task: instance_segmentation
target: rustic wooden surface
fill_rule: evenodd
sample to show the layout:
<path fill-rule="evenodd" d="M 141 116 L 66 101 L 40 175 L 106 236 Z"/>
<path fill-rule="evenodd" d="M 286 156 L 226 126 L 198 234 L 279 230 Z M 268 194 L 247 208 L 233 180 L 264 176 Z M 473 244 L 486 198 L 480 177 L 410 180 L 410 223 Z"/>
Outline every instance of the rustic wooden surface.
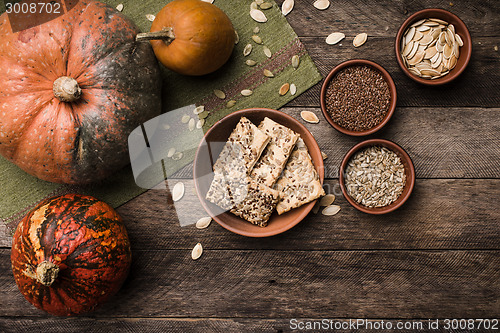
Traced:
<path fill-rule="evenodd" d="M 301 38 L 323 75 L 340 62 L 353 58 L 368 58 L 384 66 L 394 78 L 398 91 L 398 107 L 387 128 L 372 136 L 393 140 L 405 148 L 413 159 L 417 175 L 415 190 L 409 201 L 399 211 L 383 216 L 370 216 L 354 210 L 340 194 L 338 186 L 338 165 L 347 150 L 362 139 L 346 137 L 333 130 L 322 117 L 319 107 L 320 83 L 287 105 L 283 111 L 297 117 L 305 109 L 315 112 L 322 119 L 318 125 L 305 124 L 317 139 L 322 150 L 328 154 L 325 185 L 336 195 L 342 212 L 333 217 L 311 214 L 297 226 L 284 234 L 264 239 L 245 238 L 231 233 L 214 223 L 208 229 L 198 230 L 193 226 L 181 228 L 167 191 L 151 190 L 117 209 L 125 220 L 133 248 L 133 263 L 130 275 L 120 292 L 109 302 L 96 311 L 83 317 L 63 319 L 51 317 L 27 303 L 17 289 L 11 273 L 9 239 L 0 233 L 0 331 L 1 332 L 41 331 L 46 332 L 148 332 L 157 331 L 191 332 L 283 332 L 290 331 L 291 318 L 344 320 L 361 318 L 416 322 L 439 319 L 442 328 L 446 318 L 498 318 L 500 314 L 500 113 L 500 52 L 494 48 L 499 45 L 500 4 L 497 0 L 475 1 L 389 1 L 332 1 L 331 9 L 321 12 L 312 7 L 313 0 L 298 0 L 288 20 Z M 410 13 L 428 7 L 440 7 L 458 14 L 470 29 L 473 44 L 471 64 L 458 80 L 444 87 L 431 88 L 418 85 L 403 75 L 397 65 L 393 49 L 394 37 L 399 26 Z M 327 46 L 323 40 L 333 31 L 343 31 L 347 36 L 340 46 Z M 352 38 L 361 31 L 369 34 L 368 42 L 357 50 L 352 47 Z M 203 244 L 205 252 L 197 262 L 190 259 L 191 249 L 198 241 Z M 177 174 L 191 192 L 191 170 L 189 166 Z M 187 207 L 197 207 L 189 196 L 183 204 Z M 193 219 L 204 214 L 193 210 Z"/>

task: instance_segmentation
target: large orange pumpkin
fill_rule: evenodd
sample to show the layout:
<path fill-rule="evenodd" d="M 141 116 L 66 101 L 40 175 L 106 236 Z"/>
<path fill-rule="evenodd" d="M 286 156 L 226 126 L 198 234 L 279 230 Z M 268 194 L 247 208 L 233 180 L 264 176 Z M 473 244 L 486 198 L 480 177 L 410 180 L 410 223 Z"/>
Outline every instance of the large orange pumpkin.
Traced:
<path fill-rule="evenodd" d="M 165 6 L 156 16 L 152 24 L 150 33 L 139 34 L 138 39 L 150 39 L 156 56 L 161 63 L 173 71 L 186 75 L 204 75 L 215 71 L 225 64 L 231 55 L 235 41 L 235 31 L 231 22 L 227 15 L 215 5 L 199 0 L 174 0 Z"/>
<path fill-rule="evenodd" d="M 54 182 L 80 184 L 102 179 L 128 163 L 127 138 L 131 131 L 145 121 L 160 113 L 160 70 L 151 47 L 146 43 L 134 42 L 138 31 L 132 22 L 110 7 L 100 2 L 81 0 L 72 10 L 56 19 L 32 28 L 12 33 L 7 14 L 0 15 L 0 153 L 27 172 L 42 179 Z"/>

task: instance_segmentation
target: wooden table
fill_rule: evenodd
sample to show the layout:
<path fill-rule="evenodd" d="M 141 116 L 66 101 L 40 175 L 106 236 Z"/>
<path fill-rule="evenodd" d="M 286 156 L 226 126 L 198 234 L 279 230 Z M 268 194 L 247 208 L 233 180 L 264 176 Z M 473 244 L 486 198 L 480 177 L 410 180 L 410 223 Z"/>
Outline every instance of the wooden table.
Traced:
<path fill-rule="evenodd" d="M 109 302 L 93 313 L 79 318 L 63 319 L 51 317 L 28 304 L 17 290 L 10 268 L 10 248 L 0 248 L 0 332 L 40 331 L 83 332 L 111 331 L 124 332 L 175 331 L 282 332 L 298 326 L 299 321 L 329 319 L 338 321 L 362 318 L 374 319 L 371 323 L 390 320 L 392 324 L 409 319 L 412 324 L 439 318 L 442 329 L 446 318 L 498 318 L 500 314 L 500 208 L 500 54 L 497 47 L 500 43 L 500 3 L 496 0 L 396 1 L 333 1 L 328 11 L 318 11 L 312 6 L 313 0 L 298 0 L 288 19 L 324 76 L 336 65 L 351 58 L 368 58 L 384 66 L 393 77 L 398 89 L 398 103 L 394 117 L 386 128 L 373 136 L 393 140 L 406 149 L 415 164 L 417 179 L 413 195 L 400 210 L 384 216 L 370 216 L 353 209 L 340 194 L 338 186 L 338 166 L 347 150 L 362 139 L 348 137 L 337 132 L 326 123 L 319 109 L 320 83 L 281 110 L 299 119 L 300 110 L 311 110 L 320 116 L 320 124 L 306 124 L 328 156 L 325 181 L 336 194 L 342 212 L 332 217 L 311 214 L 297 226 L 281 235 L 262 239 L 245 238 L 232 233 L 213 223 L 207 230 L 197 230 L 194 226 L 181 228 L 167 191 L 149 191 L 117 209 L 125 221 L 133 247 L 133 263 L 129 277 L 120 292 Z M 417 84 L 402 74 L 396 62 L 393 46 L 397 30 L 406 17 L 418 10 L 432 6 L 444 8 L 458 14 L 470 29 L 473 42 L 472 61 L 458 81 L 443 87 L 431 88 Z M 348 36 L 340 45 L 330 46 L 325 43 L 326 35 L 337 30 Z M 359 49 L 352 46 L 352 38 L 361 31 L 369 34 L 368 42 Z M 205 249 L 203 256 L 197 261 L 190 260 L 191 248 L 200 241 Z M 188 167 L 179 177 L 191 178 Z"/>

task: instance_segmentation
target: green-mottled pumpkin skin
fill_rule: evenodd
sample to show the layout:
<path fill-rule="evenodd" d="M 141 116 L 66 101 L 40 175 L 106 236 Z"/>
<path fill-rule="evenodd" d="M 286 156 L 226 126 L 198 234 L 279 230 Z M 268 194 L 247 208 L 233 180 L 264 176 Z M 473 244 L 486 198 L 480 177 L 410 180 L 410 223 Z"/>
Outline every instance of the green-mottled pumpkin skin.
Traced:
<path fill-rule="evenodd" d="M 21 292 L 28 301 L 37 307 L 51 314 L 61 316 L 71 316 L 90 311 L 117 292 L 127 276 L 131 261 L 131 251 L 128 236 L 122 220 L 115 210 L 107 204 L 93 197 L 74 194 L 68 194 L 47 199 L 41 202 L 21 220 L 13 237 L 11 257 L 12 267 L 15 280 Z M 53 284 L 47 287 L 32 277 L 37 267 L 41 262 L 49 262 L 59 266 L 59 273 Z"/>

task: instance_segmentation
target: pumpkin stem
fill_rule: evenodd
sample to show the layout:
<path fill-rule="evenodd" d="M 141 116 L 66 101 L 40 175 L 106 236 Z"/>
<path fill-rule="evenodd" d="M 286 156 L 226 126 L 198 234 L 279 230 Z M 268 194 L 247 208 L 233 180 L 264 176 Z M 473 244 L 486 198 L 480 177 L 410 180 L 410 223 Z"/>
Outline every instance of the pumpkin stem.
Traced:
<path fill-rule="evenodd" d="M 36 280 L 40 283 L 47 287 L 52 285 L 55 281 L 58 275 L 60 269 L 57 265 L 51 262 L 47 261 L 44 261 L 38 265 L 36 269 Z"/>
<path fill-rule="evenodd" d="M 62 76 L 55 80 L 53 84 L 53 92 L 56 98 L 63 102 L 73 102 L 79 99 L 82 95 L 82 91 L 78 84 L 76 80 L 70 77 Z"/>
<path fill-rule="evenodd" d="M 175 36 L 172 28 L 163 28 L 162 30 L 153 32 L 141 33 L 137 34 L 136 37 L 136 41 L 140 41 L 159 40 L 163 40 L 168 46 L 175 38 Z"/>

